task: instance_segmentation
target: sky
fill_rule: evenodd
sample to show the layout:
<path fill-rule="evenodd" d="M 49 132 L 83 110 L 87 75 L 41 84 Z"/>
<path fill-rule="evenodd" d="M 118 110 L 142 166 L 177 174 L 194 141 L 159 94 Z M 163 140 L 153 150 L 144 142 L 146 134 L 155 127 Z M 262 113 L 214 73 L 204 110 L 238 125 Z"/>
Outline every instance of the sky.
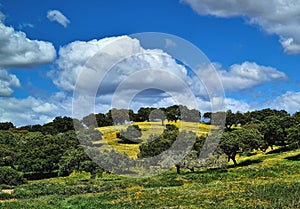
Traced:
<path fill-rule="evenodd" d="M 192 107 L 196 107 L 202 112 L 223 109 L 230 109 L 243 112 L 266 108 L 283 109 L 293 113 L 300 110 L 300 0 L 272 0 L 268 1 L 248 0 L 224 0 L 220 1 L 202 0 L 170 0 L 160 1 L 146 0 L 74 1 L 68 0 L 60 1 L 46 0 L 42 2 L 35 0 L 0 0 L 0 122 L 11 121 L 17 126 L 47 123 L 57 116 L 82 116 L 91 112 L 106 112 L 113 107 L 137 109 L 142 106 L 165 107 L 179 103 Z"/>

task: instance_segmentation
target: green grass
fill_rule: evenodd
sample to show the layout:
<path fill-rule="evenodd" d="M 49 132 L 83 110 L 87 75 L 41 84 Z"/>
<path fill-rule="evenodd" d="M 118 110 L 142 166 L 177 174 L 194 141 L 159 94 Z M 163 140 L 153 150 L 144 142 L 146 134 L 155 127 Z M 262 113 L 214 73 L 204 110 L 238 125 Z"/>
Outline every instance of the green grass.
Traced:
<path fill-rule="evenodd" d="M 104 174 L 103 178 L 92 181 L 90 181 L 88 173 L 77 173 L 70 176 L 29 182 L 29 184 L 24 185 L 14 188 L 14 193 L 10 195 L 0 195 L 0 208 L 79 208 L 197 208 L 215 208 L 220 209 L 231 208 L 289 208 L 293 209 L 300 208 L 300 162 L 298 158 L 300 150 L 270 154 L 259 153 L 255 155 L 247 156 L 240 156 L 238 159 L 239 166 L 221 170 L 216 169 L 206 170 L 198 170 L 194 173 L 184 170 L 181 175 L 176 174 L 175 169 L 163 174 L 149 178 L 134 179 L 114 175 Z"/>

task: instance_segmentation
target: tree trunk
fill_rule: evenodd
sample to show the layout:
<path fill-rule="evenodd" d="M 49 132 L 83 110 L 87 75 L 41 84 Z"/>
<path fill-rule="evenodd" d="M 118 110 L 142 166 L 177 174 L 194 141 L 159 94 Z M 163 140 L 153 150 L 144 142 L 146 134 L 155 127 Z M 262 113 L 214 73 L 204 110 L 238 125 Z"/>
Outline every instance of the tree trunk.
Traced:
<path fill-rule="evenodd" d="M 174 165 L 176 166 L 176 170 L 177 174 L 180 174 L 180 165 L 176 164 L 178 165 Z"/>
<path fill-rule="evenodd" d="M 237 163 L 235 157 L 231 157 L 232 160 L 234 164 L 234 166 L 237 166 Z"/>

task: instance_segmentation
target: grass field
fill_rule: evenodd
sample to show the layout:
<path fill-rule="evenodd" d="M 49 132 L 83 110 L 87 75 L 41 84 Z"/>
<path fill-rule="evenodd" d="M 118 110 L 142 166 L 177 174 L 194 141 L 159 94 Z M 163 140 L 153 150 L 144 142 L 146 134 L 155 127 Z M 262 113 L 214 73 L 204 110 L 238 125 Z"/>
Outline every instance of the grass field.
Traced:
<path fill-rule="evenodd" d="M 20 186 L 15 188 L 12 194 L 1 194 L 0 208 L 292 208 L 300 208 L 300 150 L 282 153 L 268 154 L 260 154 L 248 157 L 239 157 L 239 166 L 235 168 L 229 168 L 225 170 L 199 170 L 194 173 L 186 171 L 179 175 L 172 170 L 164 174 L 149 178 L 143 179 L 134 179 L 105 174 L 103 178 L 92 181 L 89 180 L 89 175 L 85 173 L 73 174 L 69 177 L 35 181 L 31 182 L 27 185 Z"/>
<path fill-rule="evenodd" d="M 238 167 L 230 166 L 226 169 L 196 170 L 194 174 L 187 170 L 183 170 L 181 174 L 176 174 L 175 168 L 163 174 L 147 178 L 141 178 L 137 179 L 104 173 L 103 177 L 91 181 L 88 173 L 74 173 L 67 177 L 31 181 L 27 184 L 12 188 L 2 186 L 0 194 L 0 208 L 8 209 L 13 208 L 54 208 L 61 209 L 73 208 L 77 209 L 82 208 L 174 208 L 215 208 L 219 209 L 246 208 L 286 208 L 295 209 L 300 208 L 300 150 L 278 153 L 271 151 L 266 153 L 258 152 L 250 156 L 237 156 Z M 116 127 L 104 127 L 100 129 L 106 141 L 122 152 L 128 152 L 133 158 L 138 151 L 137 145 L 128 145 L 118 144 L 115 137 Z M 140 123 L 143 132 L 148 134 L 160 132 L 160 123 Z M 200 130 L 209 130 L 209 126 L 196 124 L 186 124 L 191 130 L 200 126 Z M 148 136 L 143 135 L 144 139 Z"/>

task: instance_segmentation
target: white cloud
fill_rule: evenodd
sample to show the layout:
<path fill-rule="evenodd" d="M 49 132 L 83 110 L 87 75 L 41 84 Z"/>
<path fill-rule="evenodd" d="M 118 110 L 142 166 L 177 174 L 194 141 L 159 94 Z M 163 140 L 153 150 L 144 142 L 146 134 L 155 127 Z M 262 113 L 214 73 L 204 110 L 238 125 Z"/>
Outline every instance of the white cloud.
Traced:
<path fill-rule="evenodd" d="M 224 84 L 225 90 L 234 92 L 252 88 L 270 81 L 287 79 L 286 75 L 274 68 L 266 66 L 262 66 L 255 63 L 248 62 L 232 65 L 229 70 L 225 70 L 218 64 L 204 68 L 199 68 L 197 73 L 200 78 L 205 80 L 205 84 L 210 86 L 204 86 L 196 76 L 190 75 L 183 66 L 178 64 L 170 55 L 160 50 L 147 50 L 142 48 L 138 40 L 125 36 L 107 38 L 85 42 L 81 41 L 77 41 L 60 48 L 59 57 L 57 61 L 57 69 L 52 70 L 50 75 L 55 85 L 65 91 L 73 92 L 76 86 L 81 94 L 76 101 L 81 107 L 76 106 L 75 108 L 79 115 L 81 117 L 94 111 L 100 110 L 105 111 L 114 107 L 123 108 L 130 108 L 137 109 L 142 106 L 167 106 L 178 103 L 193 107 L 193 101 L 196 96 L 196 102 L 200 109 L 211 109 L 212 104 L 214 109 L 222 108 L 245 111 L 252 107 L 244 102 L 231 99 L 220 100 L 219 95 L 208 94 L 206 89 L 214 89 L 219 80 Z M 214 67 L 219 75 L 219 78 L 212 76 L 212 67 Z M 94 106 L 89 106 L 90 103 L 97 104 Z M 115 65 L 109 66 L 112 61 Z M 159 89 L 159 91 L 152 89 Z M 114 101 L 116 102 L 111 106 Z"/>
<path fill-rule="evenodd" d="M 84 96 L 98 96 L 107 98 L 101 101 L 101 105 L 110 105 L 112 101 L 113 97 L 117 95 L 118 101 L 113 106 L 127 108 L 129 99 L 136 94 L 144 90 L 151 89 L 159 89 L 175 96 L 185 102 L 190 100 L 183 99 L 184 89 L 188 89 L 192 82 L 191 78 L 188 75 L 187 71 L 182 65 L 178 65 L 172 57 L 163 51 L 155 49 L 147 50 L 142 48 L 138 40 L 124 35 L 119 37 L 112 37 L 99 40 L 94 40 L 87 42 L 76 41 L 60 49 L 59 54 L 59 58 L 57 62 L 58 68 L 54 70 L 49 74 L 56 86 L 63 90 L 73 92 L 76 86 L 77 93 L 82 91 Z M 74 107 L 78 112 L 80 108 L 86 112 L 80 112 L 77 117 L 81 117 L 91 111 L 93 107 L 82 106 L 89 104 L 88 99 L 79 97 L 78 100 L 81 107 Z M 163 99 L 166 95 L 156 94 L 157 100 Z M 145 101 L 150 95 L 144 94 Z M 91 98 L 90 102 L 94 102 Z"/>
<path fill-rule="evenodd" d="M 166 48 L 170 48 L 178 46 L 177 45 L 175 42 L 170 39 L 166 38 L 168 39 L 165 39 L 165 44 Z"/>
<path fill-rule="evenodd" d="M 112 37 L 99 40 L 94 40 L 87 42 L 78 41 L 71 43 L 66 46 L 61 48 L 59 52 L 59 58 L 57 62 L 58 69 L 54 70 L 49 74 L 53 79 L 55 85 L 64 90 L 69 91 L 73 91 L 75 87 L 77 79 L 79 75 L 84 85 L 81 87 L 87 91 L 87 92 L 96 85 L 101 81 L 100 89 L 102 93 L 112 93 L 119 84 L 125 80 L 130 84 L 127 88 L 137 88 L 143 85 L 150 85 L 157 86 L 162 85 L 169 90 L 179 91 L 178 86 L 175 82 L 175 75 L 188 82 L 187 71 L 183 66 L 177 64 L 171 56 L 159 50 L 146 50 L 141 47 L 139 41 L 126 36 L 121 36 L 119 37 Z M 143 79 L 134 79 L 129 77 L 132 76 L 136 73 L 145 70 L 144 74 L 142 75 Z M 163 76 L 159 74 L 151 72 L 151 70 L 161 70 L 170 74 Z M 112 59 L 117 61 L 118 63 L 110 69 L 104 68 L 113 61 Z M 93 71 L 90 68 L 95 68 L 97 72 L 93 77 L 89 73 Z M 127 57 L 122 55 L 134 54 L 134 56 Z M 106 74 L 103 80 L 99 80 L 102 75 Z M 89 69 L 86 64 L 90 59 Z M 108 49 L 102 50 L 106 47 L 112 47 L 112 49 Z M 109 45 L 114 42 L 118 42 L 117 44 Z M 112 53 L 109 57 L 106 53 Z M 114 50 L 113 54 L 110 50 Z"/>
<path fill-rule="evenodd" d="M 241 101 L 231 98 L 225 98 L 225 102 L 224 100 L 225 106 L 226 108 L 224 109 L 229 110 L 229 109 L 232 110 L 234 112 L 240 111 L 241 112 L 245 112 L 253 110 L 253 107 L 247 103 L 243 101 Z"/>
<path fill-rule="evenodd" d="M 300 0 L 271 0 L 267 1 L 249 0 L 243 0 L 242 3 L 238 0 L 224 0 L 220 1 L 204 0 L 180 0 L 188 4 L 197 12 L 201 15 L 210 15 L 227 18 L 228 17 L 240 16 L 249 18 L 249 23 L 259 25 L 267 32 L 271 34 L 277 34 L 280 38 L 280 42 L 284 48 L 285 52 L 289 54 L 293 54 L 300 53 Z"/>
<path fill-rule="evenodd" d="M 34 25 L 30 23 L 23 23 L 18 25 L 18 29 L 21 30 L 25 28 L 34 28 Z"/>
<path fill-rule="evenodd" d="M 46 99 L 37 98 L 30 96 L 26 98 L 22 99 L 18 99 L 13 97 L 5 98 L 0 96 L 0 117 L 1 121 L 9 121 L 13 122 L 17 126 L 27 125 L 42 124 L 47 123 L 53 120 L 57 116 L 71 116 L 71 98 L 64 95 L 65 94 L 60 93 L 51 96 Z"/>
<path fill-rule="evenodd" d="M 11 87 L 20 87 L 21 85 L 19 80 L 15 75 L 11 74 L 9 74 L 6 70 L 0 69 L 0 97 L 5 96 L 11 96 L 13 93 L 13 89 L 12 91 Z"/>
<path fill-rule="evenodd" d="M 241 64 L 235 64 L 230 67 L 229 71 L 223 69 L 220 64 L 215 63 L 214 66 L 217 72 L 225 90 L 233 92 L 253 88 L 253 87 L 265 84 L 267 82 L 277 80 L 287 80 L 288 78 L 284 73 L 272 67 L 259 65 L 255 63 L 251 62 L 245 62 Z M 201 76 L 209 81 L 208 84 L 213 86 L 217 84 L 214 83 L 219 81 L 214 77 L 210 76 L 209 69 L 201 69 L 199 73 Z"/>
<path fill-rule="evenodd" d="M 20 31 L 15 31 L 12 27 L 8 27 L 4 25 L 4 24 L 0 22 L 0 67 L 7 68 L 28 67 L 32 67 L 38 65 L 50 63 L 54 60 L 56 56 L 56 52 L 52 44 L 52 43 L 41 41 L 35 40 L 31 40 L 26 37 L 26 34 Z"/>
<path fill-rule="evenodd" d="M 0 10 L 0 22 L 4 22 L 5 20 L 5 16 Z"/>
<path fill-rule="evenodd" d="M 56 10 L 50 10 L 49 12 L 48 10 L 47 17 L 50 21 L 54 21 L 59 23 L 60 24 L 65 27 L 67 27 L 67 26 L 70 22 L 67 17 L 63 15 L 60 11 Z"/>
<path fill-rule="evenodd" d="M 283 109 L 291 113 L 293 113 L 299 111 L 300 111 L 300 92 L 291 92 L 289 91 L 279 96 L 272 101 L 270 101 L 268 105 L 273 108 L 278 109 Z"/>

